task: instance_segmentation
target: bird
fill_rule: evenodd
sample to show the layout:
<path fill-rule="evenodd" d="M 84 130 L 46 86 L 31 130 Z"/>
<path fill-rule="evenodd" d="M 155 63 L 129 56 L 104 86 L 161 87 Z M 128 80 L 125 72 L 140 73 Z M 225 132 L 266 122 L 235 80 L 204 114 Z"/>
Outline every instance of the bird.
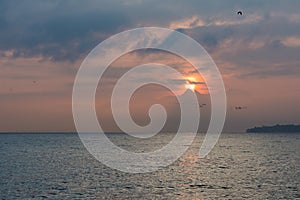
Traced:
<path fill-rule="evenodd" d="M 246 109 L 248 107 L 236 106 L 235 109 L 238 110 Z"/>
<path fill-rule="evenodd" d="M 238 11 L 237 14 L 238 15 L 243 15 L 242 11 Z"/>

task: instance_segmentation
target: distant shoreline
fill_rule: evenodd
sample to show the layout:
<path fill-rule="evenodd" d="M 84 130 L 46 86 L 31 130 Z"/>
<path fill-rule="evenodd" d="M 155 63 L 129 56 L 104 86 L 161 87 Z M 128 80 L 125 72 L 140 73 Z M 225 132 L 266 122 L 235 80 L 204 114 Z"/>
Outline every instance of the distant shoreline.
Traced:
<path fill-rule="evenodd" d="M 289 124 L 287 125 L 282 125 L 276 124 L 278 125 L 270 126 L 265 126 L 250 128 L 245 131 L 248 133 L 300 133 L 300 125 Z"/>

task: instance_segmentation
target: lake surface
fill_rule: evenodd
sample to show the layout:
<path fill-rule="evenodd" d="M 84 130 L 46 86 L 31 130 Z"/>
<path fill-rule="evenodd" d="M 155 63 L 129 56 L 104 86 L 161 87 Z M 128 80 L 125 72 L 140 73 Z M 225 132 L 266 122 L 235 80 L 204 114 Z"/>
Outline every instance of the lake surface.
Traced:
<path fill-rule="evenodd" d="M 256 199 L 300 199 L 300 134 L 222 134 L 218 143 L 210 154 L 205 159 L 199 159 L 198 154 L 203 135 L 199 134 L 191 147 L 179 160 L 169 166 L 154 172 L 142 174 L 130 174 L 111 169 L 97 161 L 84 147 L 77 134 L 13 134 L 0 134 L 0 198 L 5 199 L 135 199 Z M 159 135 L 147 141 L 131 140 L 123 134 L 108 134 L 112 141 L 120 146 L 137 152 L 154 150 L 162 147 L 172 139 L 172 134 Z"/>

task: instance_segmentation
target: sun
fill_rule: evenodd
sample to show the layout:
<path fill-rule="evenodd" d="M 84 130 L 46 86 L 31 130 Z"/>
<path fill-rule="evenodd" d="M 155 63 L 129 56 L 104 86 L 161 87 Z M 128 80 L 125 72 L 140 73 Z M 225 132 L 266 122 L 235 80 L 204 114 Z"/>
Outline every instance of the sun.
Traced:
<path fill-rule="evenodd" d="M 191 76 L 184 76 L 183 81 L 181 86 L 182 90 L 186 91 L 189 90 L 195 93 L 205 94 L 209 94 L 209 91 L 206 84 L 205 80 L 199 75 L 192 74 Z"/>
<path fill-rule="evenodd" d="M 184 85 L 186 89 L 188 89 L 192 91 L 194 91 L 196 87 L 196 85 L 192 82 L 196 82 L 196 79 L 193 77 L 187 77 L 186 80 L 186 84 Z"/>
<path fill-rule="evenodd" d="M 193 91 L 195 90 L 195 84 L 185 84 L 185 88 Z"/>

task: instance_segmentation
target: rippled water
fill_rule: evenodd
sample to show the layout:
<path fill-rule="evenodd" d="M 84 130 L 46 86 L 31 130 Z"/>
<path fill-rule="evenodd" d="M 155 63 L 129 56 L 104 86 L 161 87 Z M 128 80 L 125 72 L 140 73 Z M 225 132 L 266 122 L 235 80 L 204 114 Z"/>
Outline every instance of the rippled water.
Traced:
<path fill-rule="evenodd" d="M 110 169 L 97 161 L 87 152 L 76 134 L 0 134 L 0 190 L 2 199 L 41 199 L 45 198 L 58 199 L 187 199 L 300 199 L 300 134 L 222 134 L 218 143 L 207 158 L 199 160 L 198 155 L 199 147 L 204 135 L 199 135 L 184 156 L 171 165 L 158 171 L 144 174 L 129 174 Z M 121 134 L 109 134 L 111 140 L 124 148 L 136 151 L 147 151 L 160 148 L 172 138 L 171 134 L 161 135 L 150 140 L 144 141 L 131 140 Z"/>

